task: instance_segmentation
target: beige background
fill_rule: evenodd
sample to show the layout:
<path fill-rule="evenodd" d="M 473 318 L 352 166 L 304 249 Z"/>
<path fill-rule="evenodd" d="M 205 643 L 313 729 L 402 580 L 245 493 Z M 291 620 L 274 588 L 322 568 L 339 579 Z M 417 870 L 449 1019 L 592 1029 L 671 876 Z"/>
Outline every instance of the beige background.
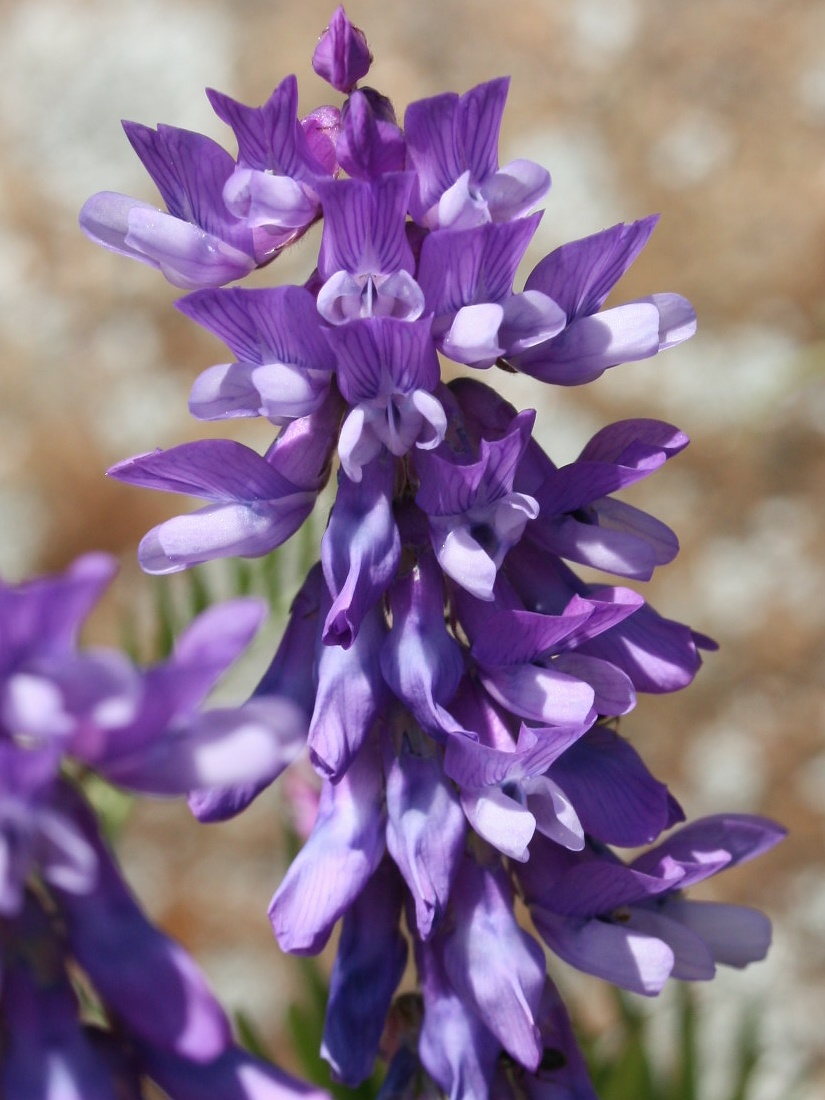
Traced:
<path fill-rule="evenodd" d="M 682 696 L 643 700 L 623 727 L 693 816 L 725 809 L 768 813 L 792 826 L 791 838 L 773 855 L 714 884 L 717 895 L 762 905 L 777 919 L 776 943 L 769 963 L 743 975 L 724 975 L 703 995 L 703 1041 L 709 1046 L 703 1100 L 723 1100 L 727 1043 L 738 1006 L 758 1004 L 765 1017 L 758 1100 L 783 1098 L 801 1065 L 822 1062 L 825 958 L 825 594 L 825 374 L 825 5 L 810 0 L 432 0 L 398 3 L 353 0 L 348 13 L 366 30 L 376 59 L 370 79 L 403 110 L 409 100 L 508 73 L 513 77 L 501 157 L 528 156 L 548 166 L 554 182 L 533 261 L 561 241 L 660 210 L 661 225 L 614 300 L 670 289 L 692 298 L 701 322 L 694 342 L 650 363 L 626 365 L 581 392 L 518 384 L 513 400 L 540 409 L 540 437 L 556 461 L 571 460 L 599 425 L 624 416 L 649 415 L 674 421 L 694 439 L 689 451 L 633 494 L 678 530 L 684 553 L 650 587 L 657 608 L 717 637 L 723 648 Z M 81 550 L 104 546 L 121 556 L 127 569 L 119 600 L 130 605 L 151 587 L 133 575 L 134 546 L 143 531 L 183 502 L 105 481 L 103 470 L 123 456 L 205 434 L 186 414 L 187 389 L 197 372 L 220 357 L 219 347 L 171 308 L 175 293 L 154 271 L 95 249 L 76 230 L 76 211 L 95 189 L 120 190 L 154 202 L 154 192 L 117 125 L 120 117 L 186 126 L 229 141 L 201 93 L 205 84 L 258 104 L 290 70 L 299 73 L 304 111 L 335 97 L 309 70 L 310 54 L 332 6 L 312 0 L 292 5 L 260 0 L 1 0 L 0 166 L 0 569 L 7 578 L 62 565 Z M 193 947 L 231 1003 L 246 1004 L 265 1033 L 272 1034 L 291 987 L 270 937 L 264 909 L 280 873 L 277 807 L 266 800 L 243 822 L 205 833 L 177 805 L 140 810 L 126 847 L 127 867 L 152 910 Z M 301 279 L 312 265 L 311 243 L 266 271 L 266 279 Z M 267 429 L 253 426 L 242 437 L 265 447 Z M 667 997 L 657 1026 L 666 1031 L 670 1010 Z"/>

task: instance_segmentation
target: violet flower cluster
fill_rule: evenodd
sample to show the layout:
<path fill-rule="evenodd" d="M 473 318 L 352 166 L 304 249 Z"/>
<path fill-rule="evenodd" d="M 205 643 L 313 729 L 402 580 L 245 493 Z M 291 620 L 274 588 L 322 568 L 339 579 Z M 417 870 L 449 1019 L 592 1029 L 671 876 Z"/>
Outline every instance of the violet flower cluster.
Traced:
<path fill-rule="evenodd" d="M 0 584 L 0 1093 L 11 1100 L 141 1100 L 147 1078 L 174 1100 L 323 1100 L 324 1094 L 308 1088 L 235 1045 L 228 1020 L 191 957 L 146 918 L 123 879 L 78 781 L 90 770 L 130 792 L 177 796 L 196 786 L 214 789 L 231 773 L 241 783 L 274 764 L 274 753 L 301 729 L 301 714 L 287 699 L 267 698 L 237 708 L 201 710 L 200 704 L 216 680 L 245 647 L 259 625 L 264 609 L 254 601 L 236 600 L 206 612 L 187 628 L 168 661 L 141 671 L 116 650 L 78 651 L 77 631 L 111 577 L 114 563 L 103 555 L 87 555 L 62 575 L 12 587 Z"/>
<path fill-rule="evenodd" d="M 411 103 L 400 125 L 390 100 L 363 82 L 372 59 L 364 37 L 339 7 L 316 49 L 312 65 L 345 99 L 298 118 L 296 78 L 285 78 L 262 107 L 249 107 L 211 90 L 208 99 L 237 141 L 237 157 L 204 136 L 168 126 L 125 125 L 127 136 L 163 196 L 166 211 L 120 194 L 98 193 L 82 209 L 81 227 L 97 243 L 159 269 L 172 284 L 190 291 L 177 306 L 227 345 L 229 361 L 208 368 L 193 384 L 189 410 L 203 420 L 263 417 L 280 429 L 265 455 L 230 439 L 206 439 L 127 459 L 109 472 L 123 482 L 203 498 L 206 506 L 158 525 L 142 539 L 138 557 L 148 573 L 167 574 L 219 557 L 267 555 L 300 528 L 334 470 L 338 488 L 316 562 L 300 588 L 274 660 L 243 711 L 254 714 L 254 752 L 236 751 L 202 774 L 188 761 L 175 780 L 202 821 L 219 821 L 242 811 L 305 746 L 321 782 L 316 821 L 271 902 L 269 917 L 282 950 L 317 954 L 342 921 L 321 1049 L 337 1080 L 354 1086 L 369 1076 L 379 1051 L 390 1064 L 381 1096 L 560 1100 L 594 1095 L 562 1001 L 547 971 L 547 953 L 627 989 L 656 995 L 669 978 L 708 979 L 719 962 L 740 967 L 765 955 L 771 934 L 766 917 L 744 907 L 686 900 L 684 888 L 772 847 L 783 830 L 753 815 L 719 815 L 684 826 L 681 807 L 616 727 L 641 692 L 666 693 L 690 684 L 711 641 L 658 613 L 630 587 L 582 581 L 573 564 L 642 582 L 675 556 L 679 544 L 668 526 L 613 495 L 655 472 L 689 442 L 676 427 L 651 419 L 624 420 L 601 429 L 570 465 L 556 466 L 532 436 L 536 412 L 518 411 L 477 375 L 443 381 L 441 359 L 481 371 L 496 367 L 560 386 L 581 385 L 619 364 L 654 356 L 692 336 L 696 317 L 684 297 L 664 292 L 604 310 L 605 299 L 647 242 L 657 219 L 619 224 L 551 251 L 516 290 L 515 277 L 542 216 L 533 212 L 551 184 L 546 169 L 525 159 L 499 164 L 498 139 L 508 86 L 506 78 Z M 275 258 L 320 221 L 317 266 L 303 285 L 226 288 Z M 111 764 L 97 736 L 68 748 L 126 786 L 154 789 L 142 769 L 169 752 L 141 734 L 133 758 Z M 207 649 L 236 630 L 232 607 L 198 630 Z M 536 935 L 517 923 L 515 900 L 527 906 Z M 258 717 L 269 731 L 269 755 L 257 740 Z M 267 725 L 263 707 L 289 708 Z M 615 852 L 655 845 L 627 860 Z"/>

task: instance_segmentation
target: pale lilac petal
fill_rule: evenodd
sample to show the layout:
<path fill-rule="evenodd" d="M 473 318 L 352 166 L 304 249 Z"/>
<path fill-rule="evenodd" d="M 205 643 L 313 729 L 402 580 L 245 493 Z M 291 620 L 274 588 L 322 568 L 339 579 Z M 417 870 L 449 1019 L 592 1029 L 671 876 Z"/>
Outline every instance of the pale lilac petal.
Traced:
<path fill-rule="evenodd" d="M 449 229 L 458 230 L 474 229 L 490 222 L 490 215 L 487 203 L 473 183 L 470 171 L 467 170 L 449 187 L 443 192 L 434 210 L 426 217 L 425 222 L 431 229 L 445 230 Z"/>
<path fill-rule="evenodd" d="M 181 571 L 189 566 L 222 557 L 240 556 L 255 557 L 264 555 L 279 546 L 297 530 L 309 514 L 315 501 L 315 494 L 302 492 L 256 506 L 243 503 L 214 505 L 188 515 L 175 517 L 153 529 L 141 541 L 138 552 L 141 567 L 148 573 L 162 575 Z"/>
<path fill-rule="evenodd" d="M 319 199 L 305 184 L 287 176 L 239 166 L 227 180 L 223 193 L 227 208 L 251 228 L 274 226 L 279 229 L 294 230 L 307 226 L 314 220 L 320 209 Z"/>
<path fill-rule="evenodd" d="M 388 753 L 385 761 L 387 814 L 387 847 L 405 880 L 414 900 L 418 933 L 422 940 L 427 940 L 439 924 L 446 910 L 451 887 L 464 847 L 466 825 L 456 793 L 445 777 L 437 758 L 416 755 L 402 744 L 399 754 Z"/>
<path fill-rule="evenodd" d="M 560 385 L 578 385 L 594 380 L 606 370 L 621 363 L 639 360 L 655 355 L 659 349 L 659 313 L 653 303 L 641 301 L 620 306 L 575 320 L 556 338 L 513 357 L 512 366 L 540 380 Z"/>
<path fill-rule="evenodd" d="M 446 940 L 444 952 L 445 967 L 453 988 L 477 1014 L 513 1058 L 529 1068 L 535 1069 L 541 1057 L 541 1044 L 535 1020 L 545 979 L 546 968 L 544 954 L 534 939 L 517 925 L 512 908 L 512 892 L 504 873 L 481 867 L 468 856 L 457 875 L 453 897 L 456 927 Z"/>
<path fill-rule="evenodd" d="M 692 901 L 678 897 L 668 900 L 666 914 L 688 928 L 706 944 L 716 962 L 739 968 L 764 958 L 771 943 L 771 922 L 762 912 L 741 906 L 707 901 Z"/>
<path fill-rule="evenodd" d="M 499 329 L 504 317 L 504 311 L 501 305 L 488 303 L 465 306 L 458 311 L 449 330 L 440 341 L 441 350 L 454 361 L 481 368 L 491 366 L 504 350 L 498 339 Z"/>
<path fill-rule="evenodd" d="M 572 803 L 563 790 L 551 779 L 546 775 L 542 775 L 523 780 L 522 787 L 527 797 L 527 805 L 536 820 L 536 828 L 543 835 L 570 850 L 581 851 L 585 845 L 584 829 Z"/>
<path fill-rule="evenodd" d="M 478 599 L 489 601 L 493 599 L 493 589 L 497 573 L 497 565 L 473 537 L 469 529 L 464 526 L 451 527 L 442 535 L 439 530 L 439 525 L 431 524 L 432 545 L 443 571 L 465 589 Z"/>
<path fill-rule="evenodd" d="M 384 832 L 383 787 L 380 762 L 368 741 L 336 786 L 325 781 L 316 823 L 310 836 L 293 862 L 270 904 L 269 914 L 273 929 L 282 950 L 298 954 L 315 954 L 324 947 L 335 923 L 354 901 L 380 862 L 385 849 Z"/>
<path fill-rule="evenodd" d="M 342 467 L 347 477 L 352 481 L 361 484 L 364 468 L 380 455 L 384 444 L 373 429 L 373 420 L 367 416 L 367 409 L 363 406 L 357 406 L 348 413 L 341 427 L 338 442 L 338 452 Z"/>
<path fill-rule="evenodd" d="M 636 706 L 636 693 L 631 680 L 623 671 L 610 663 L 576 651 L 561 653 L 554 658 L 553 665 L 557 671 L 566 673 L 590 685 L 594 691 L 594 700 L 593 705 L 600 715 L 623 716 Z"/>
<path fill-rule="evenodd" d="M 551 950 L 571 965 L 630 991 L 649 996 L 659 994 L 674 966 L 674 954 L 670 947 L 659 939 L 629 930 L 623 926 L 596 920 L 584 920 L 556 915 L 536 904 L 530 910 L 536 928 Z"/>
<path fill-rule="evenodd" d="M 549 172 L 539 164 L 525 159 L 514 159 L 486 178 L 480 189 L 481 193 L 486 201 L 493 221 L 502 223 L 515 219 L 521 219 L 530 212 L 549 190 L 551 181 Z"/>
<path fill-rule="evenodd" d="M 682 296 L 671 293 L 652 294 L 649 299 L 658 308 L 660 319 L 660 351 L 676 346 L 694 335 L 697 327 L 696 315 L 690 303 Z"/>
<path fill-rule="evenodd" d="M 528 807 L 515 800 L 498 787 L 492 787 L 480 790 L 461 791 L 461 805 L 474 831 L 504 855 L 524 863 L 529 857 L 528 847 L 536 828 L 536 819 Z"/>
<path fill-rule="evenodd" d="M 254 257 L 216 236 L 206 232 L 197 226 L 147 206 L 134 205 L 128 215 L 128 231 L 125 238 L 125 245 L 130 255 L 141 254 L 174 285 L 188 290 L 209 287 L 216 287 L 243 277 L 255 268 L 256 264 Z"/>
<path fill-rule="evenodd" d="M 593 709 L 594 691 L 588 684 L 566 674 L 535 665 L 522 665 L 485 669 L 481 674 L 482 682 L 493 698 L 519 716 L 546 724 L 572 725 L 586 722 L 596 714 Z"/>
<path fill-rule="evenodd" d="M 565 315 L 558 305 L 545 295 L 535 291 L 527 291 L 520 294 L 512 294 L 502 302 L 504 314 L 498 336 L 505 357 L 513 356 L 532 347 L 545 342 L 558 334 L 563 328 L 566 322 Z"/>
<path fill-rule="evenodd" d="M 80 211 L 79 220 L 80 227 L 86 236 L 95 243 L 115 252 L 141 261 L 157 268 L 159 266 L 156 261 L 135 248 L 127 246 L 125 239 L 129 231 L 129 216 L 131 211 L 137 208 L 157 212 L 157 208 L 148 203 L 142 202 L 123 194 L 111 192 L 100 192 L 88 199 Z"/>

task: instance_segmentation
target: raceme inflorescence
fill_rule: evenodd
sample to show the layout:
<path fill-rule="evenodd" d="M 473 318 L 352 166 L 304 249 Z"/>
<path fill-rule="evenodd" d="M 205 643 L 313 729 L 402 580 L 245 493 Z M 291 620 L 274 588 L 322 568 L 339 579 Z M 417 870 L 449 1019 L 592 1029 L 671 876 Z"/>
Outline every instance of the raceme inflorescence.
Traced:
<path fill-rule="evenodd" d="M 668 979 L 709 980 L 718 962 L 739 967 L 763 957 L 771 940 L 768 919 L 746 907 L 687 899 L 686 888 L 772 847 L 784 830 L 756 815 L 722 814 L 685 824 L 682 808 L 617 727 L 642 692 L 670 693 L 691 683 L 711 640 L 657 613 L 633 587 L 582 580 L 575 565 L 641 583 L 678 553 L 677 538 L 665 524 L 613 495 L 655 472 L 689 442 L 673 425 L 650 419 L 626 419 L 600 429 L 571 464 L 557 466 L 533 437 L 536 411 L 515 409 L 494 387 L 501 369 L 556 386 L 584 385 L 619 364 L 654 356 L 692 336 L 696 317 L 684 297 L 666 292 L 604 309 L 605 299 L 650 238 L 657 218 L 616 225 L 554 249 L 515 290 L 516 273 L 535 234 L 550 174 L 528 159 L 499 164 L 498 139 L 508 86 L 506 78 L 411 103 L 400 124 L 390 99 L 363 83 L 372 60 L 365 38 L 339 7 L 317 46 L 312 66 L 344 99 L 298 118 L 296 78 L 287 76 L 260 108 L 209 90 L 209 102 L 236 139 L 237 157 L 199 133 L 125 123 L 126 134 L 161 194 L 167 210 L 120 194 L 98 193 L 82 208 L 81 227 L 96 243 L 154 267 L 186 293 L 177 308 L 228 346 L 228 358 L 195 379 L 188 407 L 201 420 L 261 417 L 279 429 L 265 454 L 230 439 L 207 438 L 120 461 L 109 473 L 125 483 L 201 497 L 206 506 L 159 524 L 142 539 L 138 556 L 145 571 L 165 575 L 220 557 L 267 555 L 299 530 L 332 476 L 337 486 L 319 554 L 296 594 L 280 645 L 254 694 L 240 709 L 200 710 L 211 681 L 243 647 L 260 612 L 243 600 L 216 607 L 194 623 L 166 663 L 141 673 L 114 655 L 78 655 L 68 642 L 108 567 L 92 558 L 51 583 L 59 612 L 34 588 L 0 593 L 7 602 L 41 600 L 7 644 L 2 751 L 4 1000 L 29 1006 L 39 994 L 25 944 L 47 936 L 53 949 L 55 1018 L 88 1046 L 89 1065 L 127 1058 L 164 1087 L 172 1097 L 270 1098 L 306 1094 L 306 1089 L 237 1049 L 189 961 L 179 965 L 178 1016 L 163 1026 L 153 1009 L 150 960 L 170 973 L 172 950 L 129 900 L 87 810 L 56 769 L 65 756 L 134 791 L 187 795 L 195 816 L 210 823 L 238 814 L 305 751 L 318 777 L 317 816 L 270 904 L 269 919 L 283 951 L 318 954 L 341 921 L 321 1050 L 337 1081 L 354 1087 L 371 1075 L 379 1053 L 388 1066 L 381 1098 L 584 1100 L 596 1096 L 551 971 L 556 958 L 638 994 L 656 995 Z M 320 222 L 317 264 L 303 285 L 227 287 L 274 260 Z M 92 1048 L 70 1005 L 64 955 L 80 962 L 114 1023 Z M 128 980 L 114 982 L 121 934 L 135 944 Z M 34 631 L 49 628 L 52 641 L 40 652 Z"/>

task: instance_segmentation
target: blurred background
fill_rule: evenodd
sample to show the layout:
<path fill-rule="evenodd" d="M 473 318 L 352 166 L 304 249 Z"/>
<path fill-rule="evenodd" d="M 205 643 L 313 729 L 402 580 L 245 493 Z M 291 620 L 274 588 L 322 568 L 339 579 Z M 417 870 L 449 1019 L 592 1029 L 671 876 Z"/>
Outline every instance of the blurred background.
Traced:
<path fill-rule="evenodd" d="M 791 827 L 791 837 L 774 853 L 713 883 L 704 895 L 762 906 L 776 922 L 775 944 L 767 962 L 742 975 L 726 973 L 699 993 L 704 1100 L 724 1100 L 732 1039 L 744 1005 L 757 1010 L 761 1028 L 756 1098 L 819 1097 L 825 1087 L 825 553 L 825 3 L 812 0 L 417 0 L 350 0 L 347 14 L 366 32 L 376 59 L 368 81 L 393 99 L 400 118 L 409 100 L 512 74 L 500 158 L 529 157 L 549 167 L 554 183 L 528 265 L 561 242 L 658 211 L 662 222 L 612 301 L 672 290 L 691 298 L 700 319 L 695 340 L 650 362 L 621 366 L 582 390 L 551 389 L 521 378 L 507 391 L 518 406 L 539 408 L 539 438 L 556 462 L 571 461 L 596 429 L 613 419 L 644 415 L 672 421 L 691 435 L 691 448 L 626 498 L 651 510 L 678 531 L 683 553 L 647 587 L 657 608 L 720 641 L 694 685 L 677 697 L 645 698 L 622 727 L 659 777 L 667 781 L 691 817 L 728 810 L 769 814 Z M 134 568 L 135 543 L 151 524 L 186 507 L 185 502 L 106 481 L 104 469 L 125 456 L 204 435 L 209 429 L 187 417 L 186 398 L 195 374 L 223 356 L 220 346 L 171 308 L 177 294 L 155 271 L 96 249 L 77 230 L 76 213 L 91 192 L 114 189 L 156 202 L 155 192 L 118 126 L 120 118 L 196 129 L 234 146 L 202 94 L 206 85 L 259 105 L 288 71 L 299 74 L 302 113 L 336 97 L 309 68 L 314 43 L 333 12 L 328 0 L 0 0 L 0 195 L 0 574 L 9 579 L 62 566 L 83 549 L 108 548 L 124 562 L 112 607 L 134 609 L 155 590 Z M 135 810 L 123 849 L 128 874 L 150 910 L 195 951 L 232 1008 L 244 1006 L 263 1034 L 274 1037 L 296 981 L 273 943 L 265 909 L 286 862 L 276 800 L 264 798 L 239 823 L 207 828 L 194 825 L 182 805 L 142 805 Z M 317 240 L 313 238 L 264 273 L 276 282 L 306 278 Z M 599 1027 L 602 993 L 590 984 L 578 988 L 585 1020 Z M 243 426 L 245 441 L 264 448 L 272 437 L 265 425 Z M 673 1001 L 666 996 L 653 1026 L 664 1033 Z M 277 631 L 274 625 L 249 681 L 264 667 Z M 809 1084 L 791 1092 L 801 1072 Z"/>

